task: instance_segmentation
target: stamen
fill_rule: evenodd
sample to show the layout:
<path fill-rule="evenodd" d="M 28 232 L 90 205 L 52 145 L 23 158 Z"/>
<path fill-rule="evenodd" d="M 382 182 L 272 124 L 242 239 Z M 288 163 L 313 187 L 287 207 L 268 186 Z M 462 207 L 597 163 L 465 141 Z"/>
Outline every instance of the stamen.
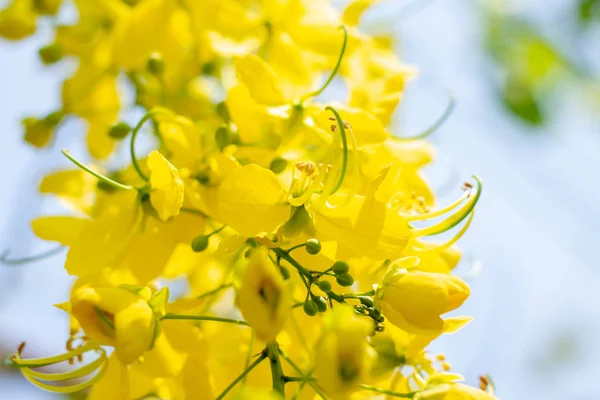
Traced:
<path fill-rule="evenodd" d="M 412 228 L 412 232 L 415 237 L 435 235 L 446 231 L 452 228 L 461 222 L 472 212 L 478 201 L 481 194 L 482 187 L 482 183 L 479 177 L 473 174 L 473 178 L 477 181 L 477 187 L 470 192 L 467 200 L 459 209 L 446 219 L 438 223 L 426 228 L 422 228 L 418 229 Z"/>
<path fill-rule="evenodd" d="M 336 75 L 341 63 L 344 56 L 347 44 L 348 34 L 346 27 L 343 25 L 338 28 L 343 30 L 344 36 L 342 47 L 336 64 L 334 68 L 326 81 L 321 88 L 315 91 L 302 96 L 300 103 L 311 97 L 315 97 L 322 93 L 328 86 Z"/>
<path fill-rule="evenodd" d="M 150 177 L 142 171 L 136 156 L 135 153 L 135 140 L 138 133 L 146 121 L 150 120 L 156 115 L 161 114 L 171 116 L 174 114 L 169 111 L 162 108 L 155 108 L 144 115 L 133 130 L 132 132 L 130 144 L 130 153 L 132 161 L 132 165 L 138 174 L 144 181 L 148 182 Z"/>
<path fill-rule="evenodd" d="M 59 246 L 44 252 L 31 256 L 24 257 L 20 258 L 10 259 L 7 257 L 11 250 L 6 250 L 0 257 L 0 263 L 7 265 L 21 265 L 43 260 L 57 254 L 66 247 L 60 244 Z"/>
<path fill-rule="evenodd" d="M 469 227 L 473 219 L 475 211 L 473 210 L 470 215 L 467 221 L 457 234 L 452 238 L 443 244 L 435 247 L 429 248 L 419 249 L 415 248 L 414 251 L 422 255 L 423 253 L 438 252 L 444 251 L 453 245 L 462 237 Z"/>
<path fill-rule="evenodd" d="M 22 359 L 20 355 L 25 345 L 25 341 L 20 345 L 16 354 L 13 355 L 5 360 L 5 364 L 8 366 L 20 368 L 34 368 L 41 367 L 58 363 L 69 360 L 69 359 L 92 350 L 99 348 L 98 344 L 92 341 L 88 341 L 83 346 L 63 354 L 55 356 L 40 358 Z"/>
<path fill-rule="evenodd" d="M 131 190 L 136 189 L 132 186 L 122 184 L 111 179 L 93 170 L 85 165 L 69 154 L 68 149 L 63 149 L 62 152 L 67 158 L 79 167 L 85 171 L 89 173 L 98 179 L 118 189 L 127 190 Z"/>
<path fill-rule="evenodd" d="M 422 214 L 413 215 L 401 214 L 404 219 L 408 221 L 413 221 L 429 219 L 442 215 L 457 207 L 469 196 L 470 192 L 466 192 L 460 197 L 455 201 L 448 205 L 438 210 Z"/>
<path fill-rule="evenodd" d="M 427 129 L 422 132 L 410 137 L 392 137 L 399 141 L 410 141 L 423 139 L 427 137 L 436 131 L 448 118 L 452 113 L 455 107 L 456 102 L 454 96 L 450 94 L 449 98 L 449 102 L 446 108 L 441 116 Z"/>

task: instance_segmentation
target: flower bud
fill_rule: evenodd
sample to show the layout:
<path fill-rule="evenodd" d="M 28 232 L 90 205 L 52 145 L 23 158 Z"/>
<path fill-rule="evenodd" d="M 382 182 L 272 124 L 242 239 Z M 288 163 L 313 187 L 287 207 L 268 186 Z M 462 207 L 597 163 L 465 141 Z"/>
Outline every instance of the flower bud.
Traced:
<path fill-rule="evenodd" d="M 321 250 L 322 246 L 319 240 L 315 238 L 311 238 L 306 241 L 306 250 L 309 254 L 314 255 L 318 254 Z"/>
<path fill-rule="evenodd" d="M 161 54 L 156 52 L 152 54 L 151 54 L 147 62 L 147 69 L 150 73 L 155 75 L 159 75 L 163 73 L 165 69 L 165 65 L 164 60 Z"/>
<path fill-rule="evenodd" d="M 304 303 L 303 308 L 305 313 L 310 316 L 314 316 L 316 315 L 318 311 L 317 304 L 311 300 L 308 300 Z"/>
<path fill-rule="evenodd" d="M 374 353 L 367 343 L 367 336 L 372 329 L 372 324 L 366 319 L 355 314 L 351 306 L 341 305 L 334 309 L 324 320 L 324 326 L 323 331 L 316 345 L 315 354 L 315 374 L 326 393 L 333 399 L 348 399 L 352 391 L 358 388 L 358 384 L 365 381 L 373 361 Z"/>
<path fill-rule="evenodd" d="M 196 252 L 201 252 L 205 251 L 208 247 L 209 243 L 209 236 L 205 235 L 197 235 L 192 241 L 191 246 L 193 251 Z"/>
<path fill-rule="evenodd" d="M 336 274 L 344 274 L 348 272 L 350 267 L 348 263 L 344 261 L 337 261 L 333 264 L 332 269 L 332 271 Z"/>
<path fill-rule="evenodd" d="M 437 334 L 443 329 L 444 323 L 440 316 L 459 307 L 469 296 L 470 290 L 466 283 L 459 278 L 449 274 L 432 273 L 416 270 L 407 271 L 403 269 L 402 273 L 395 274 L 388 272 L 377 290 L 377 302 L 386 318 L 393 324 L 410 333 L 419 334 Z"/>
<path fill-rule="evenodd" d="M 282 275 L 284 279 L 284 280 L 288 280 L 290 278 L 290 274 L 289 270 L 285 267 L 284 266 L 280 266 L 280 270 Z"/>
<path fill-rule="evenodd" d="M 319 312 L 325 312 L 327 309 L 327 303 L 324 297 L 320 296 L 313 296 L 313 300 L 316 305 Z"/>
<path fill-rule="evenodd" d="M 291 305 L 290 293 L 278 267 L 272 262 L 264 248 L 257 248 L 249 258 L 241 279 L 236 288 L 236 303 L 245 320 L 253 327 L 258 338 L 264 341 L 273 340 L 282 328 L 290 311 Z"/>
<path fill-rule="evenodd" d="M 276 157 L 270 162 L 269 169 L 272 171 L 276 174 L 278 174 L 282 172 L 286 169 L 288 163 L 287 160 L 281 157 Z"/>
<path fill-rule="evenodd" d="M 50 65 L 55 63 L 59 61 L 63 58 L 64 54 L 61 46 L 56 43 L 51 44 L 43 47 L 38 50 L 38 53 L 41 60 L 45 65 Z"/>
<path fill-rule="evenodd" d="M 226 103 L 222 101 L 217 104 L 216 109 L 217 113 L 221 118 L 224 122 L 229 122 L 231 119 Z"/>
<path fill-rule="evenodd" d="M 124 138 L 128 135 L 131 130 L 131 129 L 130 125 L 123 121 L 121 121 L 117 123 L 113 125 L 112 125 L 109 131 L 109 135 L 111 138 L 119 140 Z"/>
<path fill-rule="evenodd" d="M 127 364 L 136 360 L 147 350 L 152 346 L 157 328 L 157 321 L 152 307 L 148 304 L 149 296 L 148 288 L 137 293 L 122 287 L 97 287 L 86 286 L 76 289 L 73 293 L 71 299 L 71 311 L 89 338 L 94 340 L 102 345 L 113 346 L 120 361 Z"/>
<path fill-rule="evenodd" d="M 222 149 L 227 146 L 231 143 L 231 133 L 229 129 L 226 125 L 222 125 L 217 128 L 217 129 L 215 133 L 215 141 L 219 148 Z"/>
<path fill-rule="evenodd" d="M 327 281 L 322 280 L 318 282 L 318 285 L 319 289 L 326 293 L 330 291 L 332 288 L 331 284 Z"/>
<path fill-rule="evenodd" d="M 368 296 L 360 296 L 358 298 L 361 303 L 362 304 L 368 307 L 373 307 L 374 303 L 372 298 Z"/>
<path fill-rule="evenodd" d="M 346 274 L 340 274 L 336 276 L 336 280 L 339 285 L 345 287 L 351 286 L 354 282 L 354 281 L 353 277 L 349 274 L 345 273 Z"/>

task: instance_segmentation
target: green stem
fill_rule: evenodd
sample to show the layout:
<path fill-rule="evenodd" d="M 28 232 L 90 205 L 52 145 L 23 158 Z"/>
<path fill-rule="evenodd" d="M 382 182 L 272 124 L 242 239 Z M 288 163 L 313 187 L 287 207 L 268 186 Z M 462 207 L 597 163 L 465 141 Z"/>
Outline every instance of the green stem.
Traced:
<path fill-rule="evenodd" d="M 286 250 L 289 254 L 292 251 L 302 247 L 305 247 L 306 245 L 306 243 L 302 243 L 291 247 Z"/>
<path fill-rule="evenodd" d="M 285 395 L 285 383 L 284 376 L 281 363 L 279 356 L 279 347 L 276 341 L 272 340 L 273 341 L 268 342 L 266 348 L 268 357 L 270 361 L 271 372 L 272 376 L 272 384 L 273 390 L 279 393 L 283 396 Z"/>
<path fill-rule="evenodd" d="M 296 377 L 284 376 L 284 381 L 287 382 L 296 382 L 313 381 L 316 379 L 312 377 Z"/>
<path fill-rule="evenodd" d="M 66 247 L 62 245 L 58 246 L 45 252 L 31 256 L 13 259 L 7 258 L 10 250 L 6 250 L 0 257 L 0 263 L 7 265 L 20 265 L 42 260 L 57 254 Z"/>
<path fill-rule="evenodd" d="M 327 106 L 326 109 L 330 111 L 334 114 L 340 133 L 342 141 L 343 148 L 342 159 L 342 165 L 339 178 L 337 182 L 333 188 L 330 194 L 331 195 L 335 194 L 341 186 L 344 180 L 346 174 L 348 162 L 348 147 L 346 133 L 343 120 L 338 112 L 331 106 Z"/>
<path fill-rule="evenodd" d="M 310 374 L 305 374 L 293 361 L 287 354 L 280 349 L 279 348 L 279 353 L 280 355 L 296 372 L 305 377 L 310 377 Z M 317 394 L 324 400 L 326 400 L 325 396 L 322 392 L 317 386 L 314 381 L 310 380 L 306 380 L 305 382 L 307 382 L 312 388 L 315 392 Z"/>
<path fill-rule="evenodd" d="M 63 149 L 62 152 L 66 157 L 80 168 L 89 173 L 98 179 L 118 189 L 127 190 L 131 190 L 136 189 L 132 186 L 122 184 L 111 179 L 93 170 L 82 163 L 74 157 L 70 155 L 67 149 Z"/>
<path fill-rule="evenodd" d="M 357 293 L 345 294 L 340 297 L 344 298 L 357 298 L 361 296 L 371 296 L 375 295 L 375 291 L 374 289 L 366 292 Z"/>
<path fill-rule="evenodd" d="M 249 326 L 249 324 L 242 320 L 238 320 L 218 317 L 210 316 L 187 315 L 171 314 L 167 314 L 161 318 L 163 319 L 170 320 L 185 320 L 208 321 L 212 321 L 228 323 L 236 324 L 240 325 Z"/>
<path fill-rule="evenodd" d="M 224 284 L 210 291 L 209 291 L 197 296 L 196 299 L 202 299 L 206 297 L 208 297 L 221 291 L 232 287 L 234 285 L 231 283 L 226 283 L 228 284 Z"/>
<path fill-rule="evenodd" d="M 252 357 L 252 350 L 254 343 L 255 337 L 255 333 L 254 329 L 252 329 L 249 343 L 248 347 L 246 363 L 246 368 L 248 368 L 250 364 Z M 243 384 L 245 384 L 246 380 L 246 376 L 244 376 L 243 380 Z"/>
<path fill-rule="evenodd" d="M 402 398 L 413 398 L 417 392 L 405 393 L 400 393 L 376 387 L 369 385 L 363 384 L 359 384 L 360 389 L 371 391 L 390 396 Z"/>
<path fill-rule="evenodd" d="M 222 400 L 226 394 L 250 372 L 267 357 L 266 354 L 262 353 L 256 360 L 237 377 L 216 399 L 217 400 Z"/>
<path fill-rule="evenodd" d="M 422 132 L 410 137 L 393 137 L 400 141 L 410 141 L 423 139 L 427 137 L 433 133 L 444 123 L 454 110 L 456 102 L 454 96 L 451 95 L 449 98 L 449 102 L 446 108 L 443 113 L 432 125 L 432 126 Z"/>
<path fill-rule="evenodd" d="M 295 268 L 303 275 L 307 278 L 311 284 L 313 280 L 312 274 L 305 268 L 293 258 L 288 254 L 288 252 L 280 248 L 271 248 L 271 250 L 282 259 L 286 260 L 290 264 Z"/>
<path fill-rule="evenodd" d="M 346 27 L 342 25 L 338 28 L 343 30 L 344 36 L 342 47 L 336 64 L 325 83 L 323 84 L 321 88 L 313 92 L 309 93 L 305 95 L 301 98 L 301 102 L 311 97 L 315 97 L 322 93 L 328 86 L 336 75 L 343 59 L 347 45 L 348 33 Z"/>
<path fill-rule="evenodd" d="M 134 129 L 131 136 L 130 147 L 130 153 L 133 165 L 139 176 L 145 181 L 149 181 L 149 176 L 142 171 L 136 156 L 135 153 L 135 141 L 138 133 L 146 121 L 150 120 L 154 116 L 159 114 L 172 115 L 168 110 L 158 108 L 150 111 L 143 116 Z"/>

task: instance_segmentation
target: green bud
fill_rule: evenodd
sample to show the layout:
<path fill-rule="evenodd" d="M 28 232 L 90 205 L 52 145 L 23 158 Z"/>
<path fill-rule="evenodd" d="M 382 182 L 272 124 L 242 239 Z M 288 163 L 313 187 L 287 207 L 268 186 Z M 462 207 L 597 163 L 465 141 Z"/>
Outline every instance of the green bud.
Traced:
<path fill-rule="evenodd" d="M 314 255 L 318 254 L 321 250 L 322 246 L 319 240 L 315 238 L 312 238 L 306 241 L 306 250 L 309 254 Z"/>
<path fill-rule="evenodd" d="M 39 49 L 38 53 L 41 60 L 45 65 L 50 65 L 55 63 L 59 61 L 63 58 L 64 54 L 61 46 L 56 43 L 52 43 Z"/>
<path fill-rule="evenodd" d="M 377 325 L 375 328 L 376 332 L 384 332 L 385 330 L 385 326 L 381 325 Z"/>
<path fill-rule="evenodd" d="M 56 127 L 62 120 L 65 114 L 61 111 L 56 111 L 47 115 L 43 118 L 43 122 L 46 126 L 51 127 Z"/>
<path fill-rule="evenodd" d="M 351 286 L 354 282 L 354 280 L 352 276 L 346 273 L 344 274 L 339 274 L 336 276 L 336 280 L 339 285 L 344 287 Z"/>
<path fill-rule="evenodd" d="M 276 174 L 278 174 L 282 172 L 286 169 L 288 163 L 287 160 L 281 157 L 276 157 L 270 162 L 269 169 Z"/>
<path fill-rule="evenodd" d="M 317 307 L 318 311 L 321 312 L 325 312 L 327 309 L 327 302 L 324 297 L 320 296 L 313 296 L 312 298 Z"/>
<path fill-rule="evenodd" d="M 217 104 L 216 109 L 217 113 L 221 118 L 223 121 L 228 122 L 231 120 L 227 105 L 226 105 L 225 101 L 222 101 Z"/>
<path fill-rule="evenodd" d="M 349 271 L 350 267 L 348 263 L 344 261 L 337 261 L 333 264 L 332 268 L 333 272 L 337 275 L 341 274 L 345 274 Z"/>
<path fill-rule="evenodd" d="M 260 245 L 256 239 L 251 237 L 246 240 L 246 243 L 250 246 L 254 248 L 259 247 Z"/>
<path fill-rule="evenodd" d="M 206 250 L 209 244 L 209 236 L 205 235 L 197 235 L 193 240 L 191 244 L 192 250 L 195 252 L 202 252 Z"/>
<path fill-rule="evenodd" d="M 324 281 L 319 281 L 318 284 L 319 289 L 326 293 L 330 291 L 332 288 L 330 282 L 326 281 L 322 280 Z"/>
<path fill-rule="evenodd" d="M 375 309 L 376 308 L 373 308 L 369 309 L 369 317 L 370 315 L 373 319 L 378 320 L 382 316 L 379 310 Z"/>
<path fill-rule="evenodd" d="M 281 266 L 280 269 L 282 275 L 284 279 L 284 280 L 288 280 L 290 278 L 290 274 L 289 270 L 285 267 Z"/>
<path fill-rule="evenodd" d="M 360 296 L 358 298 L 362 304 L 368 307 L 373 307 L 374 304 L 372 298 L 367 296 Z"/>
<path fill-rule="evenodd" d="M 318 310 L 317 304 L 313 301 L 311 300 L 309 300 L 304 303 L 303 308 L 305 313 L 310 316 L 314 316 L 317 314 Z"/>
<path fill-rule="evenodd" d="M 194 175 L 194 179 L 200 183 L 200 184 L 205 185 L 209 183 L 210 181 L 210 177 L 208 173 L 208 171 L 202 171 Z"/>
<path fill-rule="evenodd" d="M 154 52 L 156 53 L 152 53 L 148 59 L 147 64 L 147 69 L 150 73 L 155 75 L 159 75 L 163 73 L 165 69 L 165 64 L 162 56 L 160 53 Z"/>
<path fill-rule="evenodd" d="M 122 121 L 121 121 L 117 123 L 113 125 L 112 125 L 109 131 L 109 135 L 111 138 L 119 140 L 124 138 L 128 135 L 131 130 L 131 127 L 126 122 Z"/>
<path fill-rule="evenodd" d="M 231 133 L 229 129 L 226 125 L 222 125 L 217 128 L 217 129 L 215 133 L 215 140 L 220 149 L 222 149 L 231 143 Z"/>

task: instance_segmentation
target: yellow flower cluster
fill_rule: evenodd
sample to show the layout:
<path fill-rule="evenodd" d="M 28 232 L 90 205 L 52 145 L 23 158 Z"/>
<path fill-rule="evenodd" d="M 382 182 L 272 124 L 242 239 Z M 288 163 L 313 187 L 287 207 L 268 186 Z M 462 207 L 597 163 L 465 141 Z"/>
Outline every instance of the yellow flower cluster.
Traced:
<path fill-rule="evenodd" d="M 413 72 L 395 56 L 391 37 L 372 37 L 359 30 L 361 16 L 376 0 L 353 0 L 340 10 L 325 0 L 67 0 L 15 0 L 0 12 L 0 36 L 15 41 L 33 33 L 40 19 L 53 17 L 62 7 L 77 11 L 77 23 L 63 24 L 56 18 L 54 41 L 40 50 L 41 61 L 49 65 L 68 58 L 79 62 L 76 71 L 62 83 L 62 107 L 46 116 L 24 119 L 25 140 L 38 148 L 50 144 L 67 117 L 86 121 L 88 149 L 96 164 L 95 170 L 63 150 L 75 167 L 47 174 L 40 185 L 41 193 L 59 198 L 73 213 L 36 218 L 31 224 L 37 237 L 68 247 L 64 269 L 76 278 L 69 301 L 57 306 L 69 313 L 71 332 L 64 355 L 42 358 L 23 358 L 23 346 L 7 361 L 35 385 L 58 393 L 90 388 L 89 399 L 138 399 L 153 395 L 163 399 L 334 399 L 409 398 L 428 400 L 495 399 L 489 379 L 480 390 L 463 385 L 442 356 L 433 357 L 424 350 L 438 335 L 458 331 L 470 317 L 442 317 L 465 302 L 471 291 L 464 281 L 451 273 L 461 258 L 454 244 L 468 228 L 482 190 L 478 177 L 464 185 L 464 194 L 448 206 L 435 207 L 433 193 L 420 170 L 433 159 L 433 148 L 422 139 L 446 118 L 447 112 L 428 131 L 410 138 L 397 138 L 386 129 Z M 343 102 L 321 104 L 319 95 L 337 85 Z M 66 361 L 75 366 L 68 372 L 44 373 L 38 368 Z M 142 159 L 135 146 L 140 135 L 156 148 Z M 447 242 L 435 242 L 427 239 L 457 227 Z M 122 147 L 128 150 L 127 163 L 123 162 Z"/>

